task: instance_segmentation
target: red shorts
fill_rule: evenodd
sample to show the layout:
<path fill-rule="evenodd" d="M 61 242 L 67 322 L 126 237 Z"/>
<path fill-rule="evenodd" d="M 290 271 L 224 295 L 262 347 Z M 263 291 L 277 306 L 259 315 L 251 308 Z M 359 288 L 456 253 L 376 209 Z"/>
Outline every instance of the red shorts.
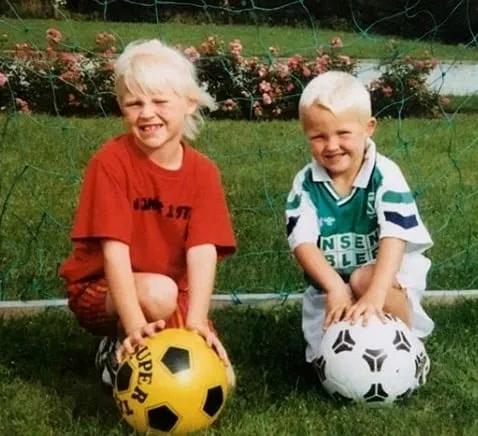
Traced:
<path fill-rule="evenodd" d="M 116 336 L 118 332 L 118 317 L 109 315 L 106 309 L 106 298 L 108 290 L 108 285 L 105 278 L 100 278 L 94 280 L 71 284 L 67 287 L 68 297 L 68 305 L 76 317 L 80 325 L 95 335 L 108 336 Z M 188 292 L 179 290 L 176 311 L 169 318 L 166 322 L 166 328 L 177 328 L 184 327 L 186 318 L 188 311 Z M 210 321 L 211 329 L 212 325 Z"/>

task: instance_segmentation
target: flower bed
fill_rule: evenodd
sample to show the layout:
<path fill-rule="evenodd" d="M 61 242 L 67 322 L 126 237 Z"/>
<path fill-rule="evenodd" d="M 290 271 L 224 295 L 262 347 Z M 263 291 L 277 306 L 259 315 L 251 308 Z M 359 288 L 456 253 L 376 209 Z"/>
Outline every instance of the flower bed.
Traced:
<path fill-rule="evenodd" d="M 297 106 L 302 89 L 315 76 L 330 70 L 338 70 L 354 73 L 356 60 L 343 53 L 343 43 L 337 36 L 325 47 L 318 47 L 316 58 L 308 59 L 298 55 L 283 58 L 275 47 L 270 47 L 267 55 L 263 57 L 244 57 L 241 40 L 234 40 L 227 45 L 212 35 L 197 47 L 178 48 L 196 64 L 200 80 L 218 102 L 218 108 L 209 115 L 214 118 L 241 119 L 288 119 L 297 117 Z M 63 36 L 57 29 L 47 29 L 46 37 L 49 47 L 45 50 L 37 50 L 27 44 L 17 44 L 9 57 L 0 58 L 0 111 L 16 110 L 27 113 L 32 111 L 60 115 L 96 116 L 119 113 L 114 94 L 113 83 L 113 69 L 116 52 L 114 35 L 107 33 L 99 33 L 95 39 L 101 55 L 89 53 L 66 51 L 62 45 Z M 438 61 L 427 54 L 420 59 L 400 56 L 392 42 L 390 46 L 390 56 L 382 60 L 383 75 L 370 84 L 370 88 L 374 110 L 380 116 L 436 116 L 447 102 L 426 86 L 426 77 Z"/>

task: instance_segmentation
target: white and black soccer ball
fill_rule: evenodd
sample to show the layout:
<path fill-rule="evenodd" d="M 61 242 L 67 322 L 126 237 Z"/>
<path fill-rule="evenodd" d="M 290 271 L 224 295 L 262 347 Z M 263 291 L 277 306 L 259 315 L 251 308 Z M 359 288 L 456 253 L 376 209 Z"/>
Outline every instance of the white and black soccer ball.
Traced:
<path fill-rule="evenodd" d="M 378 317 L 372 316 L 369 320 L 368 325 L 364 327 L 361 319 L 352 326 L 347 320 L 332 324 L 324 334 L 319 347 L 319 356 L 313 363 L 319 379 L 326 391 L 336 400 L 350 402 L 364 402 L 378 404 L 389 404 L 408 398 L 419 385 L 418 379 L 423 368 L 421 356 L 424 350 L 408 327 L 399 319 L 394 316 L 387 314 L 387 323 L 383 323 Z"/>

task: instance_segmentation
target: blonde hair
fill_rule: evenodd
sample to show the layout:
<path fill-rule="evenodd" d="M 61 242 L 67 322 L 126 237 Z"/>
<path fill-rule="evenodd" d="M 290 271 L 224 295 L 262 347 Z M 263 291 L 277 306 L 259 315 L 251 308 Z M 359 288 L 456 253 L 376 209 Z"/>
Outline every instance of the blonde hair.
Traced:
<path fill-rule="evenodd" d="M 216 106 L 214 98 L 204 89 L 199 85 L 195 67 L 189 59 L 177 50 L 166 45 L 156 39 L 147 41 L 136 41 L 127 45 L 125 49 L 115 62 L 115 89 L 119 105 L 126 91 L 136 94 L 148 95 L 167 91 L 171 91 L 181 97 L 187 98 L 196 104 L 198 108 L 190 115 L 186 116 L 183 135 L 193 140 L 204 121 L 201 112 L 202 107 L 214 110 Z"/>
<path fill-rule="evenodd" d="M 309 82 L 303 91 L 299 103 L 299 112 L 312 106 L 315 105 L 325 108 L 335 115 L 350 114 L 357 115 L 360 121 L 366 121 L 372 117 L 371 99 L 369 93 L 366 88 L 359 79 L 348 73 L 336 71 L 330 71 L 319 75 Z"/>

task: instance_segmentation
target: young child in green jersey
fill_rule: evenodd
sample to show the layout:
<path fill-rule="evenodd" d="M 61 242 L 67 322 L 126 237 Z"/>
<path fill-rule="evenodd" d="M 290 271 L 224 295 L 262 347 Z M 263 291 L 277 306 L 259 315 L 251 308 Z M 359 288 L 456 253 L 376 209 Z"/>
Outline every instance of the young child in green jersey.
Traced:
<path fill-rule="evenodd" d="M 376 151 L 376 146 L 371 138 L 378 122 L 372 117 L 370 96 L 364 85 L 351 74 L 335 71 L 319 75 L 305 87 L 299 103 L 300 122 L 309 143 L 313 160 L 296 174 L 286 205 L 287 232 L 289 244 L 310 285 L 304 293 L 302 326 L 307 345 L 306 360 L 311 363 L 318 357 L 317 352 L 323 332 L 330 324 L 343 320 L 366 323 L 373 314 L 385 321 L 384 313 L 391 313 L 405 322 L 420 339 L 432 333 L 434 325 L 421 306 L 430 261 L 422 253 L 432 246 L 432 240 L 419 215 L 415 201 L 402 173 L 396 164 Z M 428 356 L 422 377 L 423 384 L 429 369 Z"/>

